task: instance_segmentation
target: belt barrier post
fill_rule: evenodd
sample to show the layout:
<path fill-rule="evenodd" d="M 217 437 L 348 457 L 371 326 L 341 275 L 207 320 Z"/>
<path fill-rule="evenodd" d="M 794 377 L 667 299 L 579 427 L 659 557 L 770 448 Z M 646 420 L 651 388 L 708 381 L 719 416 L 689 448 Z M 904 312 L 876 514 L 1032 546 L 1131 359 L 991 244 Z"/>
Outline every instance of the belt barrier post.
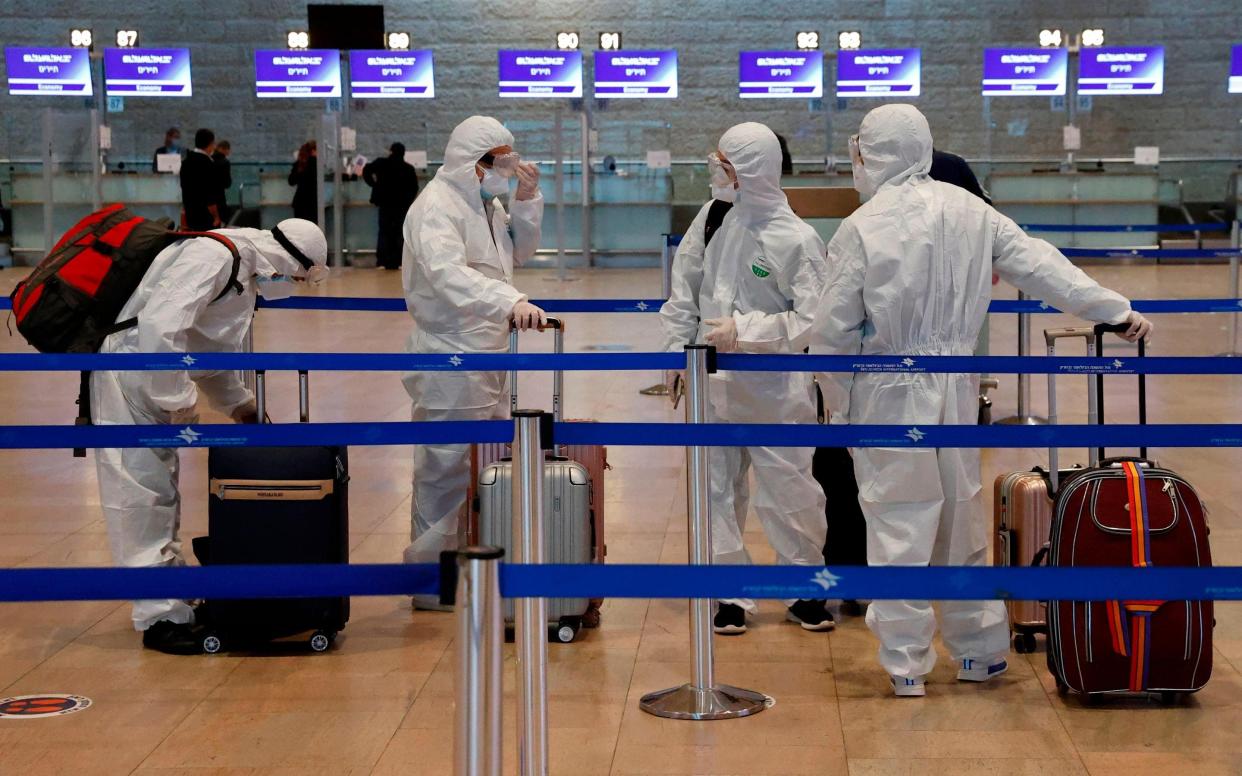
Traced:
<path fill-rule="evenodd" d="M 458 576 L 456 590 L 457 648 L 455 731 L 454 747 L 456 776 L 500 776 L 502 769 L 502 652 L 503 624 L 499 588 L 499 562 L 504 554 L 503 549 L 477 546 L 464 548 L 457 555 Z"/>
<path fill-rule="evenodd" d="M 1229 285 L 1233 299 L 1237 299 L 1242 291 L 1239 287 L 1239 250 L 1241 245 L 1239 231 L 1240 227 L 1239 220 L 1234 220 L 1231 229 L 1231 241 L 1232 253 L 1230 257 L 1230 278 Z M 1224 357 L 1238 357 L 1242 355 L 1238 350 L 1239 313 L 1232 313 L 1230 320 L 1228 349 L 1220 355 Z"/>
<path fill-rule="evenodd" d="M 542 598 L 518 598 L 516 602 L 515 632 L 517 691 L 518 769 L 519 776 L 546 776 L 548 768 L 547 669 L 547 641 L 548 635 L 547 602 Z M 513 445 L 512 484 L 513 562 L 523 564 L 544 563 L 544 459 L 540 425 L 545 413 L 538 410 L 519 410 L 514 412 L 515 434 Z"/>
<path fill-rule="evenodd" d="M 670 243 L 671 234 L 662 235 L 663 243 L 661 254 L 662 292 L 661 300 L 667 300 L 671 295 L 671 268 L 674 251 Z M 638 391 L 641 395 L 654 396 L 669 396 L 669 390 L 667 385 L 662 381 L 656 384 Z"/>
<path fill-rule="evenodd" d="M 689 620 L 692 645 L 693 681 L 688 684 L 647 694 L 641 700 L 639 708 L 656 716 L 675 719 L 709 720 L 742 717 L 758 713 L 766 708 L 766 697 L 761 693 L 715 683 L 713 650 L 712 599 L 691 599 Z M 688 556 L 690 565 L 711 565 L 712 557 L 708 463 L 708 447 L 686 447 L 688 489 Z M 714 350 L 704 345 L 688 345 L 686 349 L 686 423 L 707 423 L 707 384 L 710 360 L 714 361 Z"/>
<path fill-rule="evenodd" d="M 1002 425 L 1022 425 L 1026 426 L 1043 425 L 1047 423 L 1047 419 L 1032 415 L 1030 407 L 1031 401 L 1030 375 L 1024 373 L 1017 376 L 1018 395 L 1017 400 L 1017 414 L 996 422 Z M 1029 344 L 1030 314 L 1024 312 L 1018 314 L 1018 356 L 1027 358 L 1030 354 Z M 1018 297 L 1019 301 L 1026 301 L 1029 297 L 1023 292 L 1019 290 Z"/>

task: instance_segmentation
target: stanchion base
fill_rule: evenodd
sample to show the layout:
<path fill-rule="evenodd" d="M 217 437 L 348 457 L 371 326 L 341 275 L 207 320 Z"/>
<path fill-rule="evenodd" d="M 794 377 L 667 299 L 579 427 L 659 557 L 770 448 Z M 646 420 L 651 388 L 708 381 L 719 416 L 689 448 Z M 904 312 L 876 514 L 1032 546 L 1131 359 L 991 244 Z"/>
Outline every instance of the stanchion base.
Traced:
<path fill-rule="evenodd" d="M 1046 418 L 1031 416 L 1013 416 L 994 421 L 994 425 L 1007 425 L 1032 426 L 1047 425 L 1048 422 Z"/>
<path fill-rule="evenodd" d="M 663 383 L 660 383 L 640 390 L 639 393 L 646 396 L 669 396 L 669 390 L 667 385 Z"/>
<path fill-rule="evenodd" d="M 688 684 L 682 686 L 654 692 L 643 696 L 640 702 L 640 709 L 655 716 L 672 719 L 709 720 L 736 718 L 748 716 L 761 712 L 766 708 L 767 698 L 763 694 L 726 685 L 720 685 L 707 689 L 701 689 Z"/>

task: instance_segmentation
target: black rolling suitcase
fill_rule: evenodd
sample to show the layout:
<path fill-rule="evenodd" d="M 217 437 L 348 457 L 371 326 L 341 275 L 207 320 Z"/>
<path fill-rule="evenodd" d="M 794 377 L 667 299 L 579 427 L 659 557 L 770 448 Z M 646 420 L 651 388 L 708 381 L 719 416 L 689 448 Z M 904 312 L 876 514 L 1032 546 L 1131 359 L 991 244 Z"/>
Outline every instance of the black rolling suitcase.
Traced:
<path fill-rule="evenodd" d="M 210 486 L 208 536 L 194 540 L 195 555 L 203 565 L 274 564 L 339 564 L 348 562 L 348 460 L 346 447 L 222 447 L 209 450 L 208 469 Z M 199 608 L 199 621 L 205 628 L 203 651 L 213 653 L 235 647 L 303 637 L 314 652 L 326 651 L 349 619 L 349 597 L 281 599 L 208 600 Z M 301 421 L 308 422 L 308 377 L 305 371 L 299 372 Z M 261 417 L 263 417 L 264 374 L 255 375 Z"/>

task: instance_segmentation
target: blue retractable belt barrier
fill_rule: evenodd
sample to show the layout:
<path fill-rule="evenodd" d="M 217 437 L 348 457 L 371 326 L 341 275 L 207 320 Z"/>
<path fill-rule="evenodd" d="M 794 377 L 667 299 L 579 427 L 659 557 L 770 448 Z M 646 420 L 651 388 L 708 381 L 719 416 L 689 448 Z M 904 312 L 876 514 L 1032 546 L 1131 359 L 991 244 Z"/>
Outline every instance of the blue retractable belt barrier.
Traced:
<path fill-rule="evenodd" d="M 1146 248 L 1059 248 L 1060 253 L 1069 258 L 1149 258 L 1153 259 L 1170 258 L 1195 258 L 1199 259 L 1216 258 L 1229 258 L 1242 255 L 1238 249 L 1168 249 Z"/>
<path fill-rule="evenodd" d="M 554 438 L 560 444 L 653 446 L 963 448 L 1135 447 L 1242 447 L 1242 424 L 1063 425 L 1055 426 L 891 425 L 600 423 L 557 423 Z M 234 447 L 273 446 L 457 444 L 507 442 L 513 439 L 513 424 L 507 420 L 473 421 L 338 423 L 57 426 L 0 426 L 0 449 Z"/>
<path fill-rule="evenodd" d="M 259 308 L 337 311 L 387 312 L 403 312 L 407 310 L 405 299 L 398 297 L 353 297 L 296 296 L 282 300 L 274 301 L 258 300 Z M 664 300 L 658 299 L 550 299 L 546 300 L 530 300 L 548 313 L 615 313 L 658 312 Z"/>
<path fill-rule="evenodd" d="M 915 590 L 921 598 L 936 600 L 1242 600 L 1242 567 L 1180 568 L 883 567 L 703 566 L 665 565 L 501 565 L 501 593 L 507 597 L 706 598 L 830 598 L 880 600 L 908 598 Z M 0 570 L 0 602 L 81 600 L 198 599 L 434 594 L 439 592 L 439 566 L 434 564 L 318 565 L 300 565 L 133 568 L 45 568 Z"/>
<path fill-rule="evenodd" d="M 1179 224 L 1128 224 L 1122 225 L 1068 224 L 1019 224 L 1020 228 L 1028 232 L 1054 232 L 1063 233 L 1110 232 L 1115 233 L 1138 232 L 1177 232 L 1230 231 L 1233 225 L 1228 222 L 1209 222 L 1207 223 Z"/>
<path fill-rule="evenodd" d="M 685 353 L 400 354 L 320 353 L 69 354 L 0 354 L 0 372 L 25 372 L 235 370 L 387 371 L 391 372 L 424 371 L 470 372 L 481 371 L 620 371 L 677 369 L 685 367 Z M 1140 374 L 1219 375 L 1242 374 L 1242 359 L 1203 356 L 1128 358 L 981 356 L 847 356 L 726 353 L 716 357 L 721 370 L 764 372 L 821 372 L 1061 374 L 1135 375 Z"/>
<path fill-rule="evenodd" d="M 1131 305 L 1134 310 L 1148 314 L 1201 313 L 1242 313 L 1242 299 L 1222 298 L 1215 299 L 1132 300 Z M 1038 300 L 993 300 L 989 306 L 989 313 L 1057 314 L 1062 311 Z"/>

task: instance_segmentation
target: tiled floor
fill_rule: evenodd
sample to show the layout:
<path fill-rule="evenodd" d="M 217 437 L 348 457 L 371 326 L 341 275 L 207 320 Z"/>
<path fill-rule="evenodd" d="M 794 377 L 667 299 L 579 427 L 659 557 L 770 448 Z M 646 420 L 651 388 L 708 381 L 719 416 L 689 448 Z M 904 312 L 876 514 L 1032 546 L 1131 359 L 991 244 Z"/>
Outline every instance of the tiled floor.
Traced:
<path fill-rule="evenodd" d="M 616 600 L 606 602 L 603 627 L 572 646 L 551 646 L 549 675 L 552 772 L 563 774 L 1100 774 L 1242 774 L 1242 606 L 1220 605 L 1214 681 L 1181 708 L 1134 702 L 1089 707 L 1056 695 L 1041 654 L 1012 657 L 1010 674 L 988 687 L 958 685 L 946 665 L 936 670 L 926 700 L 895 701 L 874 661 L 875 643 L 859 619 L 846 619 L 831 636 L 807 634 L 783 622 L 778 605 L 766 602 L 757 626 L 742 638 L 717 639 L 718 679 L 774 695 L 775 707 L 753 718 L 718 723 L 666 722 L 638 711 L 639 696 L 689 678 L 685 602 Z M 37 692 L 74 692 L 95 700 L 85 713 L 41 721 L 0 720 L 0 774 L 443 774 L 451 771 L 453 623 L 449 615 L 414 614 L 396 598 L 355 599 L 353 618 L 334 651 L 325 655 L 261 655 L 178 658 L 143 652 L 129 624 L 127 606 L 109 602 L 0 606 L 0 697 Z M 1 452 L 0 563 L 9 567 L 107 565 L 108 557 L 91 461 L 71 458 L 67 451 Z M 683 562 L 685 553 L 683 453 L 678 448 L 612 448 L 607 494 L 608 543 L 612 562 Z M 407 539 L 411 465 L 408 450 L 357 448 L 352 455 L 351 554 L 356 562 L 396 562 Z M 400 350 L 411 324 L 403 314 L 265 311 L 259 315 L 258 348 L 267 350 L 390 351 Z M 1237 450 L 1160 450 L 1156 456 L 1199 486 L 1212 509 L 1213 545 L 1218 563 L 1242 563 Z M 666 401 L 636 393 L 658 379 L 654 373 L 571 374 L 567 380 L 567 416 L 616 420 L 673 420 Z M 398 420 L 408 416 L 408 400 L 393 375 L 313 374 L 312 403 L 315 420 Z M 1152 422 L 1237 421 L 1239 379 L 1157 377 L 1151 384 Z M 77 382 L 68 375 L 5 374 L 0 381 L 0 424 L 70 422 Z M 1135 298 L 1224 296 L 1225 268 L 1135 266 L 1091 270 Z M 543 272 L 521 272 L 518 284 L 534 296 L 655 297 L 660 283 L 655 271 L 594 271 L 562 285 Z M 647 350 L 657 340 L 655 316 L 567 315 L 569 350 L 609 344 Z M 1161 316 L 1153 350 L 1167 354 L 1210 354 L 1224 349 L 1224 316 Z M 205 455 L 184 453 L 185 536 L 205 531 Z M 396 273 L 342 272 L 325 289 L 335 295 L 397 295 Z M 268 393 L 275 417 L 291 421 L 296 411 L 292 376 L 274 375 Z M 1041 462 L 1042 451 L 986 453 L 983 477 Z M 1014 320 L 997 315 L 992 330 L 993 352 L 1013 353 Z M 1063 419 L 1082 421 L 1084 386 L 1063 383 Z M 507 649 L 506 758 L 513 773 L 512 654 Z M 1110 418 L 1125 418 L 1135 403 L 1124 385 L 1110 393 Z M 1014 410 L 1014 378 L 1005 376 L 997 398 L 997 418 Z M 546 396 L 546 375 L 523 379 L 524 404 Z M 760 531 L 748 536 L 761 563 L 772 559 Z M 23 351 L 20 338 L 0 339 L 0 350 Z M 1044 382 L 1034 381 L 1036 408 L 1043 408 Z M 7 292 L 17 275 L 0 273 L 0 291 Z M 530 337 L 527 346 L 544 349 L 551 343 Z M 1036 329 L 1068 319 L 1038 319 Z"/>

